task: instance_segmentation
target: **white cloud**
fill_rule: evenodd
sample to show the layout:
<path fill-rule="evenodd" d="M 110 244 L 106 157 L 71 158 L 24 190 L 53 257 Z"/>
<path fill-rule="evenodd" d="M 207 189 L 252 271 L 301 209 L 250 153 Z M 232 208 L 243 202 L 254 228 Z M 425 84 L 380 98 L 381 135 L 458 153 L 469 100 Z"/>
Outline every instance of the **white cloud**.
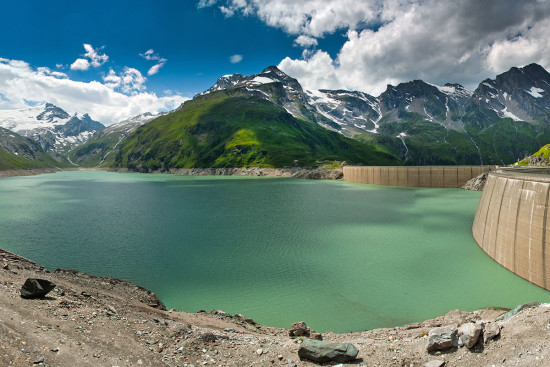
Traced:
<path fill-rule="evenodd" d="M 153 66 L 148 70 L 147 75 L 150 76 L 154 75 L 158 73 L 160 68 L 165 64 L 163 63 L 158 63 Z"/>
<path fill-rule="evenodd" d="M 154 75 L 158 73 L 160 68 L 164 66 L 168 59 L 162 58 L 157 54 L 155 53 L 153 49 L 149 49 L 144 53 L 139 55 L 141 56 L 147 60 L 152 61 L 150 60 L 157 61 L 158 61 L 158 63 L 151 67 L 148 71 L 147 75 L 150 76 Z"/>
<path fill-rule="evenodd" d="M 72 63 L 70 67 L 71 70 L 75 70 L 84 71 L 89 70 L 90 66 L 97 67 L 101 66 L 108 60 L 108 56 L 104 54 L 100 54 L 89 44 L 83 44 L 86 53 L 82 55 L 87 58 L 79 58 Z M 59 64 L 58 69 L 63 66 Z"/>
<path fill-rule="evenodd" d="M 85 48 L 86 52 L 83 56 L 89 58 L 93 67 L 98 67 L 102 65 L 108 60 L 108 56 L 105 54 L 100 54 L 89 44 L 83 44 L 84 48 Z"/>
<path fill-rule="evenodd" d="M 301 59 L 284 58 L 279 65 L 281 69 L 297 79 L 307 88 L 342 88 L 360 90 L 377 95 L 386 89 L 386 84 L 394 84 L 415 79 L 421 79 L 434 83 L 458 82 L 474 89 L 479 81 L 505 71 L 512 66 L 522 66 L 535 61 L 548 69 L 550 64 L 550 0 L 496 0 L 484 1 L 474 0 L 452 1 L 422 0 L 375 0 L 369 1 L 341 0 L 219 0 L 204 2 L 204 6 L 225 7 L 224 15 L 254 15 L 269 25 L 282 29 L 288 34 L 297 35 L 295 44 L 305 48 Z M 314 51 L 316 38 L 345 29 L 347 38 L 335 57 L 331 57 L 323 50 Z"/>
<path fill-rule="evenodd" d="M 90 65 L 89 61 L 86 59 L 79 58 L 73 62 L 70 67 L 71 70 L 76 70 L 85 71 L 89 69 Z"/>
<path fill-rule="evenodd" d="M 243 56 L 238 54 L 236 54 L 231 56 L 230 55 L 229 59 L 232 64 L 235 64 L 241 62 L 243 60 Z"/>
<path fill-rule="evenodd" d="M 47 68 L 34 69 L 27 62 L 16 60 L 0 59 L 0 106 L 4 109 L 14 109 L 27 107 L 31 104 L 50 102 L 70 112 L 88 113 L 95 119 L 107 125 L 123 120 L 141 113 L 167 111 L 176 108 L 187 99 L 178 95 L 174 95 L 159 97 L 154 93 L 144 92 L 144 83 L 146 79 L 136 69 L 126 68 L 119 74 L 111 70 L 104 78 L 105 84 L 97 81 L 86 83 L 58 77 L 49 73 Z M 131 94 L 120 93 L 124 89 Z"/>
<path fill-rule="evenodd" d="M 294 40 L 294 44 L 301 47 L 306 48 L 317 47 L 318 43 L 317 39 L 314 38 L 309 36 L 303 35 L 301 35 Z"/>

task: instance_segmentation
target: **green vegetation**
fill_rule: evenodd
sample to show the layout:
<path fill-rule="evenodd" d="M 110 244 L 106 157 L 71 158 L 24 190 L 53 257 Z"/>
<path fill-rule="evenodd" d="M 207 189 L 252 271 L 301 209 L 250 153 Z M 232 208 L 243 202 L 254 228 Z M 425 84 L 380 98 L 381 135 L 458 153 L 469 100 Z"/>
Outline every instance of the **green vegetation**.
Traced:
<path fill-rule="evenodd" d="M 71 161 L 84 167 L 92 167 L 103 166 L 108 167 L 114 164 L 116 153 L 113 151 L 123 136 L 119 134 L 102 134 L 102 131 L 99 131 L 86 143 L 77 147 L 68 153 L 68 157 L 72 160 Z"/>
<path fill-rule="evenodd" d="M 0 149 L 0 170 L 16 170 L 36 168 L 45 168 L 57 166 L 60 166 L 59 162 L 57 162 L 52 158 L 43 152 L 39 153 L 35 159 L 31 159 L 20 156 L 13 153 L 9 153 L 2 149 Z"/>
<path fill-rule="evenodd" d="M 530 156 L 528 156 L 517 162 L 516 165 L 521 166 L 528 166 L 530 158 L 533 157 L 542 156 L 542 158 L 548 162 L 550 162 L 550 144 L 547 144 L 538 150 L 537 152 Z"/>
<path fill-rule="evenodd" d="M 162 116 L 147 124 L 140 127 L 119 145 L 120 149 L 115 157 L 115 166 L 126 167 L 132 170 L 145 172 L 175 168 L 206 167 L 245 167 L 249 166 L 272 167 L 293 166 L 296 160 L 302 166 L 316 166 L 318 161 L 345 161 L 356 164 L 387 165 L 401 164 L 395 157 L 385 152 L 378 151 L 375 147 L 346 138 L 337 133 L 329 131 L 313 123 L 295 118 L 282 108 L 262 99 L 238 94 L 212 93 L 206 98 L 198 98 L 188 102 L 179 110 L 167 115 Z"/>

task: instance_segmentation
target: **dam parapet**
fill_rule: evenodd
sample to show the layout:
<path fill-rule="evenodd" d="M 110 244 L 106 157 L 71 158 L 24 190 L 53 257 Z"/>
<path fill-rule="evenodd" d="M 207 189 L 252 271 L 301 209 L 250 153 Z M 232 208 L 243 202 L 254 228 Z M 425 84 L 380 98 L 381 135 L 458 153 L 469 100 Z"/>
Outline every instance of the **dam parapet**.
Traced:
<path fill-rule="evenodd" d="M 343 169 L 343 179 L 352 182 L 391 186 L 420 187 L 447 188 L 457 188 L 461 187 L 469 180 L 485 172 L 493 170 L 497 166 L 345 166 Z"/>
<path fill-rule="evenodd" d="M 550 168 L 535 167 L 515 168 L 499 168 L 489 174 L 478 205 L 472 229 L 473 237 L 481 248 L 493 259 L 506 268 L 525 279 L 550 291 L 550 229 L 548 211 L 550 188 Z"/>

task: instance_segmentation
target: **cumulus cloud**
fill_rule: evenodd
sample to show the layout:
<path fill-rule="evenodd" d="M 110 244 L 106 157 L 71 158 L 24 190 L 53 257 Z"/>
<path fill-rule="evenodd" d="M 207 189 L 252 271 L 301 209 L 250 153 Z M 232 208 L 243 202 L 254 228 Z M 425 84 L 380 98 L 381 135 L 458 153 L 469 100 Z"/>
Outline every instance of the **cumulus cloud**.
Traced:
<path fill-rule="evenodd" d="M 76 70 L 85 71 L 89 69 L 90 65 L 89 61 L 86 59 L 79 58 L 73 62 L 70 67 L 71 70 Z"/>
<path fill-rule="evenodd" d="M 147 60 L 151 61 L 157 61 L 157 64 L 156 64 L 149 69 L 147 74 L 150 76 L 154 75 L 158 73 L 160 68 L 164 66 L 168 59 L 162 58 L 157 54 L 155 53 L 153 49 L 149 49 L 144 53 L 139 55 L 141 56 Z"/>
<path fill-rule="evenodd" d="M 87 83 L 72 80 L 64 76 L 56 75 L 47 68 L 34 68 L 24 61 L 5 59 L 1 58 L 0 63 L 0 107 L 4 109 L 14 109 L 27 107 L 31 104 L 50 102 L 72 113 L 76 112 L 85 113 L 107 125 L 123 120 L 141 113 L 167 111 L 176 108 L 187 99 L 178 95 L 164 96 L 160 97 L 153 93 L 144 92 L 146 79 L 136 69 L 126 68 L 120 73 L 111 70 L 104 78 L 104 83 L 94 81 Z M 121 93 L 125 89 L 129 94 Z"/>
<path fill-rule="evenodd" d="M 229 57 L 229 61 L 233 64 L 235 64 L 241 62 L 243 60 L 243 56 L 238 54 L 236 54 Z"/>
<path fill-rule="evenodd" d="M 549 70 L 550 63 L 550 0 L 486 0 L 443 1 L 431 0 L 377 0 L 369 1 L 343 0 L 213 0 L 204 2 L 204 6 L 226 7 L 225 16 L 236 14 L 257 16 L 268 25 L 282 29 L 288 34 L 297 35 L 295 44 L 307 49 L 300 59 L 284 58 L 279 65 L 281 69 L 297 79 L 307 88 L 343 88 L 365 91 L 376 95 L 384 91 L 387 85 L 420 78 L 433 83 L 459 82 L 472 89 L 483 79 L 505 71 L 512 66 L 522 66 L 535 61 Z M 346 39 L 336 56 L 332 58 L 323 50 L 312 51 L 316 39 L 337 31 L 345 31 Z"/>
<path fill-rule="evenodd" d="M 71 70 L 75 70 L 84 71 L 89 70 L 90 66 L 97 67 L 101 66 L 108 60 L 108 56 L 105 54 L 101 54 L 89 44 L 83 44 L 86 53 L 82 55 L 86 58 L 79 58 L 72 63 L 70 67 Z"/>
<path fill-rule="evenodd" d="M 319 44 L 318 43 L 317 39 L 314 38 L 309 36 L 303 35 L 301 35 L 295 39 L 294 44 L 301 47 L 306 48 L 315 47 Z"/>

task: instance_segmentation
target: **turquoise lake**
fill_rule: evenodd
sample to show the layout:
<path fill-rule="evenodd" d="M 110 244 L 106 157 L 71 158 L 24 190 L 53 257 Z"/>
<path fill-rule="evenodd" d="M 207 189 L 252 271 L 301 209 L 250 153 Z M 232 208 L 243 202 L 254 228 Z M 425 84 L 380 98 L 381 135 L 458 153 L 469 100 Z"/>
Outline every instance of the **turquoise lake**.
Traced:
<path fill-rule="evenodd" d="M 127 279 L 155 292 L 169 308 L 192 312 L 215 309 L 243 314 L 264 325 L 286 327 L 297 321 L 304 321 L 315 330 L 343 332 L 395 326 L 432 318 L 454 309 L 471 310 L 492 306 L 512 307 L 530 301 L 550 302 L 550 293 L 514 275 L 485 255 L 472 238 L 471 229 L 480 193 L 455 189 L 401 188 L 359 184 L 337 181 L 315 181 L 286 178 L 207 177 L 112 173 L 99 171 L 75 171 L 35 176 L 0 179 L 0 247 L 31 259 L 51 270 L 62 268 Z"/>

